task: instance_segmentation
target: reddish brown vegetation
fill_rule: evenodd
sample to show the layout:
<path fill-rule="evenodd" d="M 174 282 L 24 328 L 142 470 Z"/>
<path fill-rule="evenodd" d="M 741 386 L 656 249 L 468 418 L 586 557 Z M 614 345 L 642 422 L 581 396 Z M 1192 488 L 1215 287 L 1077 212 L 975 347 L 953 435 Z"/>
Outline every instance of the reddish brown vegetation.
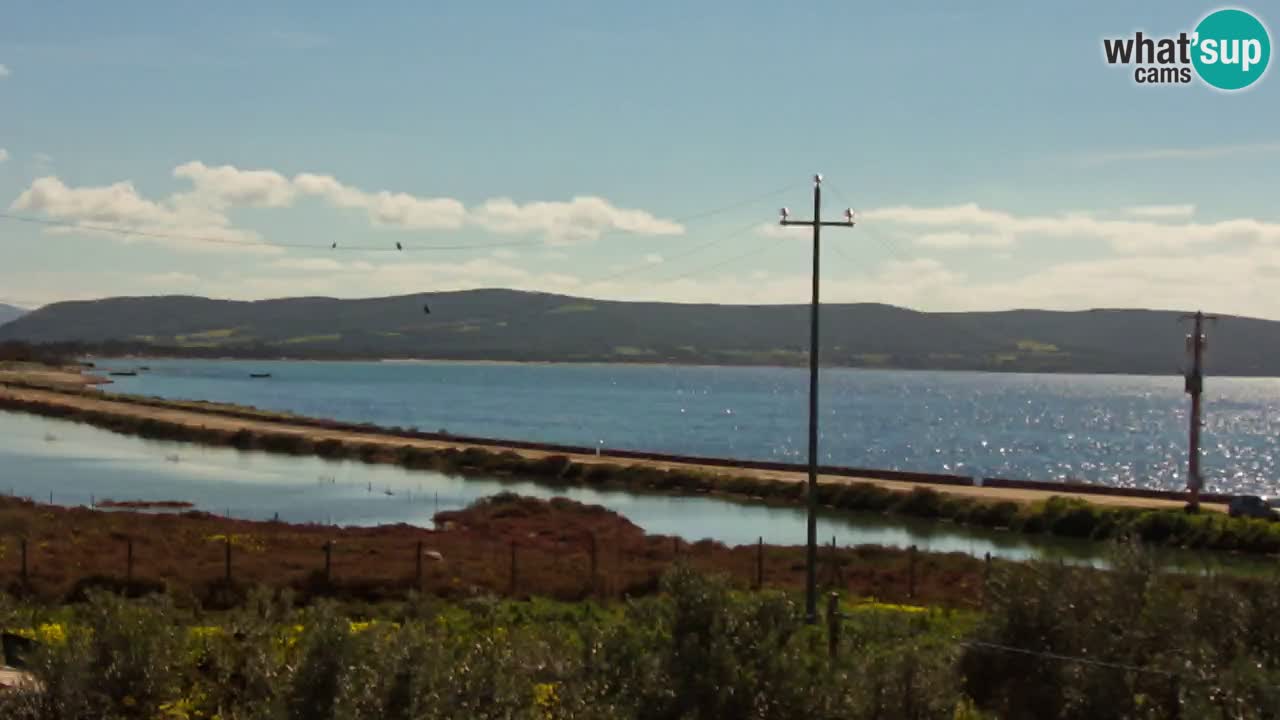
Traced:
<path fill-rule="evenodd" d="M 236 603 L 252 585 L 293 588 L 303 602 L 316 594 L 373 600 L 402 597 L 416 585 L 418 543 L 422 543 L 421 590 L 446 597 L 483 593 L 576 599 L 592 595 L 615 597 L 653 592 L 660 574 L 680 560 L 703 569 L 726 572 L 743 588 L 756 584 L 757 559 L 762 556 L 766 586 L 800 588 L 804 577 L 803 547 L 726 546 L 708 541 L 689 545 L 668 536 L 651 536 L 615 512 L 562 499 L 547 501 L 503 495 L 461 511 L 440 513 L 440 531 L 397 524 L 366 529 L 235 520 L 197 512 L 153 514 L 45 506 L 8 498 L 0 499 L 0 582 L 11 589 L 51 600 L 79 597 L 87 587 L 104 586 L 135 593 L 163 589 L 185 602 L 213 607 Z M 851 594 L 901 602 L 909 600 L 908 552 L 875 547 L 823 551 L 822 582 Z M 960 606 L 980 603 L 983 563 L 965 556 L 920 554 L 916 563 L 916 602 Z M 231 543 L 231 583 L 224 580 L 227 536 Z M 21 542 L 27 539 L 27 578 L 21 576 Z M 129 541 L 133 546 L 132 582 L 126 582 Z M 331 542 L 330 575 L 325 578 L 325 545 Z M 596 572 L 591 573 L 594 542 Z"/>

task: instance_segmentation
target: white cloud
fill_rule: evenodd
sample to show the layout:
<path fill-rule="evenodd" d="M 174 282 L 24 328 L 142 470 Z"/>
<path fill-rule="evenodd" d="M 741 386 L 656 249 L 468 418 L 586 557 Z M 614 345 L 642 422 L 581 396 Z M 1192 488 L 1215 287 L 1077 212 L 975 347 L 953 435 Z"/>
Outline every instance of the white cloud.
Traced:
<path fill-rule="evenodd" d="M 649 253 L 644 256 L 644 262 L 648 264 L 659 264 L 665 261 L 662 255 L 655 253 Z"/>
<path fill-rule="evenodd" d="M 1134 216 L 1150 218 L 1189 218 L 1195 214 L 1195 204 L 1177 204 L 1175 205 L 1153 205 L 1133 206 L 1125 208 L 1125 212 Z"/>
<path fill-rule="evenodd" d="M 380 191 L 371 193 L 345 185 L 332 176 L 303 173 L 294 178 L 293 184 L 301 193 L 322 197 L 335 207 L 365 210 L 373 224 L 408 229 L 455 229 L 462 226 L 466 218 L 466 208 L 460 201 L 450 198 L 423 198 L 400 192 Z"/>
<path fill-rule="evenodd" d="M 1087 213 L 1065 213 L 1057 215 L 1017 215 L 1003 211 L 985 209 L 974 203 L 930 207 L 894 206 L 869 210 L 863 214 L 864 221 L 934 228 L 946 228 L 953 232 L 981 232 L 1019 240 L 1026 235 L 1062 239 L 1104 241 L 1117 251 L 1125 253 L 1140 253 L 1158 250 L 1177 251 L 1230 242 L 1280 243 L 1280 223 L 1244 218 L 1238 218 L 1208 223 L 1159 223 L 1144 219 L 1103 219 Z"/>
<path fill-rule="evenodd" d="M 684 227 L 672 221 L 659 218 L 645 211 L 619 208 L 603 198 L 591 196 L 578 196 L 567 202 L 551 201 L 532 202 L 521 205 L 508 198 L 496 198 L 487 201 L 471 212 L 471 221 L 493 232 L 512 234 L 540 233 L 552 244 L 567 244 L 598 239 L 606 231 L 619 231 L 643 235 L 679 235 L 684 233 Z"/>
<path fill-rule="evenodd" d="M 549 245 L 597 239 L 605 232 L 614 230 L 644 235 L 670 235 L 683 233 L 683 226 L 641 210 L 620 208 L 600 197 L 577 197 L 567 202 L 543 201 L 519 205 L 506 198 L 490 199 L 471 211 L 459 200 L 446 197 L 423 197 L 385 190 L 370 192 L 345 184 L 332 176 L 302 172 L 291 179 L 271 169 L 242 169 L 231 165 L 211 166 L 193 160 L 173 168 L 173 177 L 190 182 L 191 188 L 160 201 L 143 197 L 129 180 L 98 187 L 71 188 L 47 171 L 13 203 L 13 208 L 43 212 L 54 218 L 81 223 L 79 230 L 94 231 L 90 223 L 112 223 L 136 233 L 198 235 L 220 241 L 257 238 L 252 232 L 233 229 L 227 213 L 235 207 L 290 208 L 303 196 L 318 197 L 334 207 L 364 211 L 373 226 L 411 230 L 453 230 L 472 224 L 498 234 L 540 234 Z M 47 165 L 52 159 L 37 154 L 36 164 Z"/>
<path fill-rule="evenodd" d="M 286 269 L 304 271 L 338 271 L 346 267 L 342 262 L 329 258 L 307 258 L 289 257 L 272 261 L 271 266 Z"/>
<path fill-rule="evenodd" d="M 1257 143 L 1175 148 L 1156 148 L 1093 153 L 1077 156 L 1074 161 L 1085 166 L 1093 166 L 1121 162 L 1140 162 L 1170 160 L 1193 160 L 1210 159 L 1248 154 L 1256 154 L 1280 152 L 1280 142 L 1262 142 Z"/>
<path fill-rule="evenodd" d="M 170 272 L 156 273 L 145 275 L 140 278 L 143 283 L 150 286 L 156 286 L 164 288 L 175 287 L 189 287 L 201 281 L 200 277 L 194 274 L 175 271 Z"/>
<path fill-rule="evenodd" d="M 6 278 L 6 292 L 36 302 L 136 293 L 140 278 L 149 292 L 198 294 L 241 299 L 306 295 L 366 297 L 440 290 L 498 287 L 577 294 L 610 299 L 729 303 L 806 303 L 811 279 L 806 268 L 726 269 L 666 281 L 638 272 L 602 283 L 592 282 L 593 269 L 584 267 L 543 272 L 487 257 L 464 261 L 426 262 L 394 255 L 374 262 L 345 262 L 329 258 L 282 257 L 273 262 L 224 271 L 189 268 L 174 272 L 132 275 L 122 271 L 80 272 L 39 271 Z M 1244 251 L 1222 251 L 1192 256 L 1145 255 L 1073 261 L 1024 271 L 1009 279 L 978 277 L 932 258 L 883 261 L 823 280 L 825 302 L 883 302 L 925 310 L 994 310 L 1025 307 L 1073 310 L 1103 307 L 1203 308 L 1212 312 L 1280 318 L 1280 297 L 1270 290 L 1280 275 L 1280 248 L 1258 245 Z"/>
<path fill-rule="evenodd" d="M 1012 235 L 995 233 L 977 233 L 952 231 L 946 232 L 928 233 L 915 238 L 914 243 L 919 246 L 943 249 L 984 248 L 1008 248 L 1015 244 L 1015 240 Z"/>
<path fill-rule="evenodd" d="M 498 249 L 491 253 L 493 257 L 500 259 L 504 259 L 508 260 L 518 258 L 520 253 L 505 249 Z"/>
<path fill-rule="evenodd" d="M 765 222 L 755 227 L 754 233 L 761 236 L 779 239 L 793 239 L 811 236 L 813 229 L 802 226 L 784 226 L 777 223 L 769 223 Z"/>
<path fill-rule="evenodd" d="M 68 232 L 113 238 L 127 242 L 140 241 L 161 242 L 193 249 L 274 252 L 273 248 L 250 244 L 261 241 L 254 232 L 232 228 L 228 219 L 220 213 L 206 209 L 169 202 L 156 202 L 141 196 L 131 182 L 120 182 L 109 185 L 71 188 L 55 176 L 37 178 L 10 206 L 10 210 L 39 212 L 68 224 L 66 228 L 50 228 L 50 232 Z"/>
<path fill-rule="evenodd" d="M 40 211 L 54 218 L 126 225 L 160 224 L 173 223 L 177 218 L 173 211 L 140 196 L 132 183 L 126 181 L 98 187 L 70 188 L 55 176 L 39 178 L 11 204 L 11 209 Z"/>
<path fill-rule="evenodd" d="M 0 78 L 4 78 L 9 77 L 11 73 L 8 67 L 4 64 L 0 64 Z"/>
<path fill-rule="evenodd" d="M 194 189 L 189 193 L 178 196 L 183 201 L 192 201 L 206 204 L 219 209 L 240 205 L 254 207 L 286 207 L 292 204 L 298 192 L 290 180 L 275 171 L 267 170 L 242 170 L 230 165 L 210 167 L 198 161 L 193 161 L 177 166 L 173 171 L 173 177 L 190 180 Z"/>
<path fill-rule="evenodd" d="M 0 148 L 0 163 L 4 163 L 8 160 L 10 156 L 8 151 L 4 148 Z"/>

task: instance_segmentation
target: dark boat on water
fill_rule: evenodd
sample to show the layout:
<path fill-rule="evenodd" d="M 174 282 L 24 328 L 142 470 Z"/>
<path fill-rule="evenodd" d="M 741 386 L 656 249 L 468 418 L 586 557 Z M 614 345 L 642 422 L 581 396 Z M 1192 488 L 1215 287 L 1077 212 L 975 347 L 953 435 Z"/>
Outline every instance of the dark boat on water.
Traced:
<path fill-rule="evenodd" d="M 132 377 L 137 375 L 137 371 L 113 371 L 108 374 L 114 376 L 128 377 Z"/>
<path fill-rule="evenodd" d="M 270 378 L 272 373 L 251 373 L 250 376 L 252 378 Z"/>

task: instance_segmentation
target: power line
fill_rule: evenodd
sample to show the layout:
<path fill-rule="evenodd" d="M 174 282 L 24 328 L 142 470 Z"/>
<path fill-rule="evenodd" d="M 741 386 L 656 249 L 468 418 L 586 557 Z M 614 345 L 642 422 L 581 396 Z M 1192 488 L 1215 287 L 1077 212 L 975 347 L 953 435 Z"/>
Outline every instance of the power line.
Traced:
<path fill-rule="evenodd" d="M 657 264 L 645 262 L 632 265 L 610 274 L 587 283 L 584 287 L 588 287 L 615 279 L 628 274 L 640 274 L 643 270 L 669 267 L 668 263 L 673 260 L 684 258 L 732 239 L 736 239 L 746 232 L 756 227 L 760 223 L 754 222 L 719 236 L 711 240 L 697 245 L 685 251 L 664 259 L 663 263 Z"/>
<path fill-rule="evenodd" d="M 1043 659 L 1124 671 L 1158 675 L 1171 678 L 1191 679 L 1173 672 L 1152 668 L 1075 656 L 1071 656 L 1045 651 L 1040 651 L 980 641 L 957 641 L 957 645 L 978 649 L 990 650 L 1035 657 Z"/>
<path fill-rule="evenodd" d="M 0 212 L 0 219 L 31 224 L 92 232 L 101 232 L 130 237 L 140 237 L 159 240 L 213 244 L 232 247 L 298 249 L 332 252 L 336 251 L 355 252 L 421 252 L 482 250 L 517 247 L 546 246 L 543 240 L 519 240 L 476 244 L 472 243 L 437 245 L 406 245 L 401 241 L 384 246 L 356 245 L 334 242 L 326 244 L 259 241 L 152 231 L 120 226 L 25 216 Z M 725 205 L 674 219 L 675 223 L 683 224 L 719 215 L 734 209 L 778 195 L 793 187 L 794 184 Z M 634 231 L 616 230 L 602 235 L 601 239 L 623 235 L 636 235 Z"/>
<path fill-rule="evenodd" d="M 660 284 L 670 283 L 688 277 L 701 274 L 730 264 L 737 261 L 777 249 L 778 245 L 771 245 L 767 247 L 757 247 L 742 253 L 737 254 L 725 259 L 684 272 L 674 276 L 656 280 L 654 282 Z"/>
<path fill-rule="evenodd" d="M 583 289 L 629 275 L 639 275 L 648 270 L 663 267 L 650 263 L 641 263 L 626 267 L 594 280 L 582 286 Z M 685 257 L 718 244 L 738 237 L 756 226 L 760 223 L 754 222 L 694 247 L 674 257 Z M 549 298 L 547 302 L 530 307 L 524 312 L 504 318 L 500 322 L 518 322 L 543 313 L 553 308 L 561 301 L 557 298 Z M 743 254 L 683 274 L 660 282 L 669 282 L 681 277 L 708 271 L 743 257 Z M 434 331 L 469 326 L 473 321 L 462 320 L 434 325 L 424 329 Z"/>
<path fill-rule="evenodd" d="M 677 222 L 689 222 L 736 209 L 777 196 L 799 187 L 803 182 L 794 182 L 772 191 L 755 196 L 707 211 L 698 213 L 678 219 Z"/>
<path fill-rule="evenodd" d="M 541 240 L 510 241 L 498 243 L 410 246 L 406 247 L 350 245 L 332 243 L 328 246 L 312 244 L 258 241 L 244 241 L 225 238 L 154 232 L 123 227 L 15 215 L 7 213 L 0 213 L 0 219 L 77 230 L 103 232 L 121 235 L 175 241 L 186 241 L 249 248 L 311 249 L 315 250 L 361 252 L 400 252 L 486 249 L 538 245 L 545 245 Z"/>

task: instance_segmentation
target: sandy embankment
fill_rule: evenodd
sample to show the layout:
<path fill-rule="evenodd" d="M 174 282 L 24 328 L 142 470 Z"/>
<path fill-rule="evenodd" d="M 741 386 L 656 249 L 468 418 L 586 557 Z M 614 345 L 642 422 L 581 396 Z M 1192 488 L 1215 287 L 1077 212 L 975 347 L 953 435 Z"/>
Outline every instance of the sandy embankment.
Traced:
<path fill-rule="evenodd" d="M 209 428 L 233 431 L 242 430 L 295 434 L 315 442 L 331 439 L 353 442 L 380 444 L 390 449 L 407 446 L 429 449 L 479 447 L 489 450 L 509 450 L 532 459 L 564 454 L 578 463 L 602 463 L 670 469 L 695 470 L 711 476 L 748 476 L 804 483 L 805 473 L 747 468 L 729 468 L 691 463 L 637 460 L 633 458 L 590 454 L 570 454 L 496 445 L 477 445 L 454 441 L 411 438 L 373 432 L 351 432 L 291 424 L 286 420 L 269 419 L 251 420 L 194 409 L 150 406 L 107 397 L 95 397 L 48 390 L 39 390 L 2 385 L 6 381 L 77 390 L 102 380 L 73 370 L 25 369 L 13 371 L 0 368 L 0 396 L 42 404 L 111 413 L 127 417 L 155 419 L 196 428 Z M 1063 492 L 1057 488 L 1051 492 L 1025 489 L 965 486 L 842 476 L 822 475 L 819 481 L 825 483 L 868 483 L 897 492 L 907 492 L 920 487 L 927 487 L 941 493 L 990 501 L 1034 502 L 1052 495 L 1073 497 L 1099 505 L 1168 509 L 1180 509 L 1184 503 L 1179 500 Z M 1225 510 L 1224 506 L 1205 504 L 1208 509 Z"/>

